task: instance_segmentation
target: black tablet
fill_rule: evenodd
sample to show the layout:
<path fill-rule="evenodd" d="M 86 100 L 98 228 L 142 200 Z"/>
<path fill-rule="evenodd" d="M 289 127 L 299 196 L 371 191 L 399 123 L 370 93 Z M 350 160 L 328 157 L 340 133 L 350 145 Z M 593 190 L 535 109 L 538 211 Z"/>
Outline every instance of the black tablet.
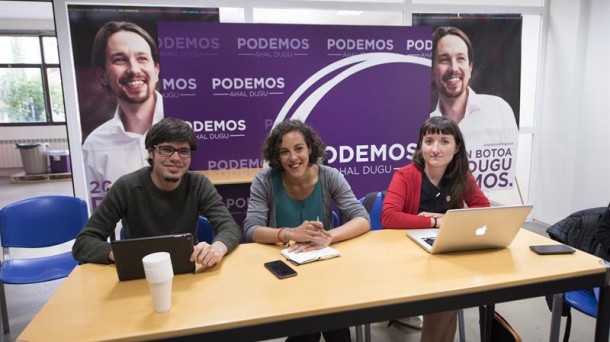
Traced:
<path fill-rule="evenodd" d="M 192 234 L 187 233 L 185 234 L 169 235 L 141 238 L 137 238 L 112 241 L 111 245 L 115 261 L 117 274 L 120 281 L 145 278 L 142 259 L 146 255 L 157 252 L 168 252 L 171 257 L 174 274 L 191 273 L 195 271 L 195 263 L 190 261 L 190 257 L 193 251 L 194 245 Z"/>

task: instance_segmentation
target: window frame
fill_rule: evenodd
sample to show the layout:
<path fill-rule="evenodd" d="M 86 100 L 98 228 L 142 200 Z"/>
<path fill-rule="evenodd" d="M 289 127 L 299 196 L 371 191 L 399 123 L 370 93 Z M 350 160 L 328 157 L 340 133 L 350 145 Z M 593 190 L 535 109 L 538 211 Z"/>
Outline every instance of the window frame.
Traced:
<path fill-rule="evenodd" d="M 56 63 L 48 63 L 45 59 L 45 55 L 43 39 L 47 37 L 53 37 L 57 40 L 57 35 L 53 32 L 0 32 L 0 36 L 5 37 L 37 37 L 40 50 L 40 63 L 0 63 L 0 69 L 38 69 L 41 75 L 42 89 L 43 93 L 45 116 L 46 121 L 36 122 L 0 122 L 0 127 L 30 126 L 67 125 L 65 105 L 64 106 L 64 121 L 54 121 L 53 118 L 51 98 L 51 90 L 49 86 L 49 81 L 47 75 L 48 69 L 59 69 L 61 78 L 61 68 L 59 59 Z M 62 93 L 63 91 L 63 79 L 62 81 Z"/>

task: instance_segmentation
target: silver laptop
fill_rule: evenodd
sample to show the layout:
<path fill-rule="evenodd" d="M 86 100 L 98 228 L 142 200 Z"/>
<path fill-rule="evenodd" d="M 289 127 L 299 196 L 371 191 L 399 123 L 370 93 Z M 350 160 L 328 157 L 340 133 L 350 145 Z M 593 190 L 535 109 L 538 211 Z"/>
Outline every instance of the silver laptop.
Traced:
<path fill-rule="evenodd" d="M 509 206 L 478 208 L 457 209 L 446 211 L 441 228 L 421 229 L 407 229 L 406 235 L 429 252 L 434 254 L 450 252 L 500 248 L 506 248 L 513 240 L 532 209 L 533 205 L 521 205 L 517 206 Z"/>

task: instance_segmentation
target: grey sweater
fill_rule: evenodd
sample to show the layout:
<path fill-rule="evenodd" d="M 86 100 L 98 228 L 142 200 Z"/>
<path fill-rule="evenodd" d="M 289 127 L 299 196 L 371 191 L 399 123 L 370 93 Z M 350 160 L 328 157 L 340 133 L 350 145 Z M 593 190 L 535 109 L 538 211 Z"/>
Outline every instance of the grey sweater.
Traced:
<path fill-rule="evenodd" d="M 318 165 L 320 169 L 319 177 L 322 187 L 322 197 L 325 214 L 322 220 L 323 224 L 326 229 L 331 229 L 332 225 L 332 205 L 333 200 L 340 212 L 341 218 L 341 222 L 347 222 L 356 217 L 363 217 L 369 220 L 369 215 L 365 209 L 356 198 L 344 176 L 340 172 L 333 168 L 323 165 Z M 272 170 L 263 170 L 256 175 L 251 186 L 247 214 L 244 224 L 244 230 L 246 241 L 252 242 L 252 235 L 257 226 L 272 227 L 277 228 L 273 186 L 272 177 Z"/>
<path fill-rule="evenodd" d="M 183 176 L 177 189 L 168 192 L 159 190 L 151 180 L 151 167 L 145 167 L 132 173 L 122 176 L 114 183 L 105 197 L 75 240 L 72 252 L 74 257 L 81 262 L 109 263 L 107 257 L 111 249 L 107 239 L 114 232 L 117 222 L 121 221 L 127 238 L 143 237 L 172 234 L 191 233 L 196 240 L 197 237 L 198 214 L 208 218 L 216 232 L 215 240 L 224 243 L 229 251 L 233 250 L 241 241 L 241 232 L 215 188 L 206 177 L 198 173 L 188 172 Z"/>

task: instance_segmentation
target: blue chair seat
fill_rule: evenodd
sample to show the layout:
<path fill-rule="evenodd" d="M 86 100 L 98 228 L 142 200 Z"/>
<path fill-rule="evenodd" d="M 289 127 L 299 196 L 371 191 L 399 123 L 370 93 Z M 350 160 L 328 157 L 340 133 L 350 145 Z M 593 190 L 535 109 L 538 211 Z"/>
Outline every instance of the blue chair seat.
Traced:
<path fill-rule="evenodd" d="M 577 290 L 564 293 L 564 301 L 570 304 L 570 306 L 585 314 L 586 314 L 592 317 L 597 317 L 598 311 L 598 302 L 592 290 Z"/>
<path fill-rule="evenodd" d="M 73 257 L 70 251 L 65 253 L 45 257 L 22 259 L 10 259 L 2 263 L 0 271 L 0 279 L 3 284 L 26 284 L 43 282 L 67 277 L 76 266 L 78 262 Z"/>

